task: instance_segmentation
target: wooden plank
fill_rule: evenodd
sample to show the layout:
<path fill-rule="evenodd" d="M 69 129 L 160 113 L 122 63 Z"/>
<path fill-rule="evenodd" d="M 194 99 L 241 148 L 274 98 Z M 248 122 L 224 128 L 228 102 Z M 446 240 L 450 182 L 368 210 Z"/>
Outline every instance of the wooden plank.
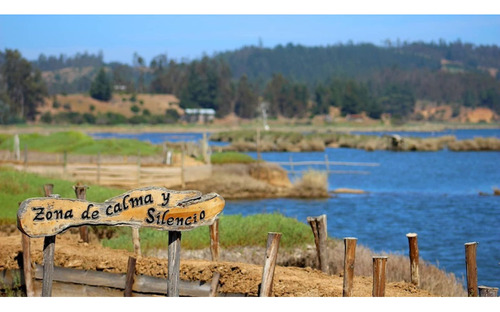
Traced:
<path fill-rule="evenodd" d="M 167 293 L 168 297 L 179 297 L 179 284 L 180 276 L 179 278 L 180 262 L 181 232 L 177 231 L 169 231 L 168 258 L 168 286 Z"/>
<path fill-rule="evenodd" d="M 137 256 L 141 256 L 141 250 L 140 239 L 139 228 L 135 227 L 132 227 L 132 236 L 134 248 L 134 251 Z"/>
<path fill-rule="evenodd" d="M 124 293 L 124 297 L 130 297 L 132 293 L 132 290 L 134 282 L 136 263 L 136 258 L 132 257 L 129 257 L 128 260 L 125 288 Z"/>
<path fill-rule="evenodd" d="M 281 235 L 281 233 L 274 233 L 270 232 L 268 235 L 266 254 L 265 262 L 263 270 L 262 281 L 260 290 L 259 295 L 261 297 L 270 297 L 272 294 L 272 290 L 274 274 Z"/>
<path fill-rule="evenodd" d="M 388 257 L 384 256 L 373 256 L 373 282 L 372 297 L 385 297 L 386 273 L 386 265 Z"/>
<path fill-rule="evenodd" d="M 478 243 L 476 242 L 470 242 L 465 244 L 465 254 L 466 266 L 467 288 L 469 297 L 477 297 L 478 295 L 477 269 L 476 256 L 477 247 Z"/>
<path fill-rule="evenodd" d="M 173 230 L 177 231 L 190 230 L 200 226 L 211 225 L 224 208 L 225 202 L 223 198 L 215 193 L 203 195 L 197 191 L 175 191 L 160 187 L 145 187 L 130 191 L 126 193 L 108 200 L 103 203 L 98 203 L 75 199 L 51 198 L 31 198 L 22 202 L 18 211 L 18 228 L 24 233 L 31 237 L 41 237 L 58 234 L 71 227 L 86 225 L 126 225 L 134 227 L 150 227 L 162 230 Z"/>
<path fill-rule="evenodd" d="M 418 247 L 417 234 L 415 233 L 409 233 L 405 235 L 408 237 L 409 247 L 410 269 L 411 283 L 418 287 L 420 286 L 419 269 L 419 252 Z"/>
<path fill-rule="evenodd" d="M 494 287 L 480 286 L 478 286 L 479 293 L 479 297 L 497 297 L 498 295 L 498 288 Z"/>
<path fill-rule="evenodd" d="M 299 166 L 320 165 L 325 165 L 325 161 L 306 161 L 292 162 L 290 158 L 290 161 L 286 162 L 270 162 L 268 163 L 273 163 L 279 165 L 286 165 Z M 353 166 L 366 166 L 373 167 L 380 166 L 380 164 L 378 163 L 353 162 L 340 162 L 330 161 L 326 164 L 330 165 L 334 165 Z"/>
<path fill-rule="evenodd" d="M 357 238 L 351 237 L 345 237 L 344 240 L 344 265 L 343 288 L 343 297 L 351 297 L 353 289 L 354 281 L 353 282 L 354 275 L 355 253 L 356 248 Z"/>
<path fill-rule="evenodd" d="M 216 297 L 217 295 L 218 290 L 219 286 L 220 274 L 219 272 L 214 272 L 212 279 L 211 286 L 210 297 Z"/>

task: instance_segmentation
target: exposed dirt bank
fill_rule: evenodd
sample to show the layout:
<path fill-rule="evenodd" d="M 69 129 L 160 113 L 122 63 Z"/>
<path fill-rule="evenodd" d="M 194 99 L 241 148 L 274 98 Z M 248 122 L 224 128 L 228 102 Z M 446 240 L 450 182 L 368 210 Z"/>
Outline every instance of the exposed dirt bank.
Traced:
<path fill-rule="evenodd" d="M 257 295 L 262 276 L 262 266 L 237 262 L 214 262 L 206 260 L 190 260 L 181 258 L 180 275 L 181 280 L 198 280 L 210 282 L 215 271 L 221 274 L 219 291 L 226 293 L 240 293 L 252 296 Z M 78 235 L 68 233 L 57 236 L 56 244 L 55 261 L 55 266 L 71 267 L 80 269 L 122 273 L 126 273 L 127 259 L 134 254 L 126 251 L 104 248 L 95 241 L 89 244 L 78 241 Z M 342 295 L 343 278 L 337 275 L 328 275 L 311 268 L 285 267 L 277 266 L 274 279 L 273 296 L 291 296 L 338 297 Z M 19 233 L 7 236 L 0 237 L 0 270 L 13 269 L 19 268 L 18 263 L 21 250 L 21 237 Z M 168 272 L 166 259 L 151 257 L 142 257 L 137 260 L 136 274 L 141 274 L 166 278 Z M 433 295 L 410 284 L 402 282 L 386 284 L 386 297 L 428 297 Z M 363 297 L 371 297 L 372 287 L 372 279 L 368 277 L 354 276 L 354 296 Z M 33 239 L 32 244 L 32 257 L 34 262 L 41 264 L 43 259 L 42 254 L 43 239 Z"/>

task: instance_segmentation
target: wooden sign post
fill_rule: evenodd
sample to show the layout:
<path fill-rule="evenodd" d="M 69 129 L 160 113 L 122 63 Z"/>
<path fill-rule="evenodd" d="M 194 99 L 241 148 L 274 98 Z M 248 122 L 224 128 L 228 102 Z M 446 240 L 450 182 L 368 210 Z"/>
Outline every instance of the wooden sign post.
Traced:
<path fill-rule="evenodd" d="M 17 222 L 19 230 L 30 237 L 45 237 L 47 242 L 53 244 L 51 237 L 55 240 L 55 235 L 63 232 L 72 227 L 91 225 L 104 225 L 115 226 L 148 227 L 169 231 L 168 286 L 168 296 L 178 296 L 180 247 L 181 231 L 189 230 L 202 226 L 213 224 L 217 217 L 223 210 L 225 203 L 224 199 L 216 193 L 211 193 L 203 195 L 198 191 L 176 191 L 158 187 L 146 187 L 132 190 L 126 193 L 101 203 L 92 202 L 81 199 L 76 199 L 45 197 L 27 199 L 20 204 L 17 216 Z"/>

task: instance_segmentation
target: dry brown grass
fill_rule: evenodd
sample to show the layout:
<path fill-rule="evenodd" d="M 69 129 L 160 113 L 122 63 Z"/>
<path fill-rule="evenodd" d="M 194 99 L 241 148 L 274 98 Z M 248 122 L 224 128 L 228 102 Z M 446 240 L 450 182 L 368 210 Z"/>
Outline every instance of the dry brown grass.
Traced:
<path fill-rule="evenodd" d="M 477 138 L 471 139 L 452 142 L 448 143 L 448 148 L 453 151 L 500 151 L 500 139 L 493 137 L 488 138 Z"/>
<path fill-rule="evenodd" d="M 328 181 L 326 172 L 319 171 L 315 170 L 308 170 L 303 173 L 300 179 L 299 179 L 293 183 L 293 193 L 298 197 L 328 197 Z M 312 193 L 315 196 L 311 196 Z"/>

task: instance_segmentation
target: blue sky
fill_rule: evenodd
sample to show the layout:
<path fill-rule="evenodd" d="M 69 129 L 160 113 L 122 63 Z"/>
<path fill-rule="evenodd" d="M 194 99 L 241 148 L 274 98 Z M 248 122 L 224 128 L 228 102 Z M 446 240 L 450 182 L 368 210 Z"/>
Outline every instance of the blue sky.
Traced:
<path fill-rule="evenodd" d="M 41 52 L 47 55 L 57 55 L 61 53 L 71 56 L 78 52 L 96 53 L 101 49 L 106 62 L 115 61 L 130 63 L 134 52 L 144 57 L 148 63 L 156 55 L 163 53 L 176 60 L 197 58 L 205 53 L 209 55 L 215 52 L 237 49 L 245 45 L 257 45 L 260 39 L 264 47 L 273 47 L 279 44 L 295 43 L 310 46 L 326 46 L 351 40 L 355 43 L 368 42 L 380 45 L 385 39 L 407 41 L 437 41 L 442 38 L 448 42 L 459 39 L 477 45 L 500 45 L 500 15 L 303 15 L 235 15 L 231 14 L 217 15 L 67 15 L 59 13 L 56 15 L 0 15 L 0 49 L 17 49 L 27 58 L 31 60 L 36 59 Z"/>

